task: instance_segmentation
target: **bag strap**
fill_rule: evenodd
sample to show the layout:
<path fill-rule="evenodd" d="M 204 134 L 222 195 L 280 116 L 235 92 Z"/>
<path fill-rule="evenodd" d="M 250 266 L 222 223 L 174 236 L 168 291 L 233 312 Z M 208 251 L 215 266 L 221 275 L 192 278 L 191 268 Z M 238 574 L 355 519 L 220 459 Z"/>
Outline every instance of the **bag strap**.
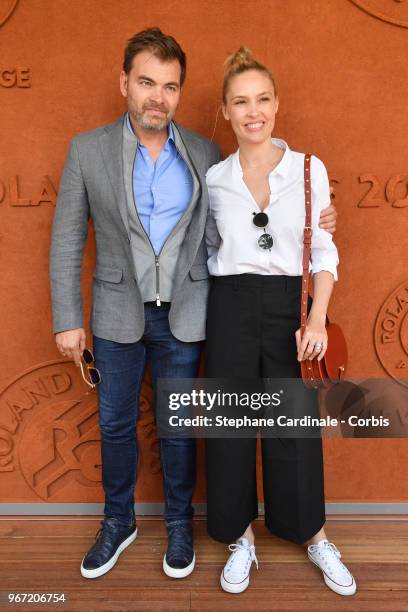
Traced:
<path fill-rule="evenodd" d="M 302 277 L 301 314 L 301 335 L 302 337 L 305 330 L 307 318 L 307 310 L 309 291 L 309 265 L 311 254 L 312 226 L 311 225 L 311 154 L 305 154 L 304 165 L 304 180 L 305 202 L 305 222 L 303 242 L 303 255 L 302 266 L 303 270 Z"/>

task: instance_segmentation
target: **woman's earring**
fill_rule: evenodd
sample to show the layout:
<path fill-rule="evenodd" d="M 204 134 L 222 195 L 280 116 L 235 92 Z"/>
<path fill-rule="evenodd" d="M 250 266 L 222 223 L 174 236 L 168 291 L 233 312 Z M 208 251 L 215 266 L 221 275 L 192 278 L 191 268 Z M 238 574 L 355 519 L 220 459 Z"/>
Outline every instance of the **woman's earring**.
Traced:
<path fill-rule="evenodd" d="M 220 105 L 217 110 L 214 126 L 212 134 L 210 141 L 212 142 L 214 137 L 218 121 L 219 114 L 222 107 Z"/>

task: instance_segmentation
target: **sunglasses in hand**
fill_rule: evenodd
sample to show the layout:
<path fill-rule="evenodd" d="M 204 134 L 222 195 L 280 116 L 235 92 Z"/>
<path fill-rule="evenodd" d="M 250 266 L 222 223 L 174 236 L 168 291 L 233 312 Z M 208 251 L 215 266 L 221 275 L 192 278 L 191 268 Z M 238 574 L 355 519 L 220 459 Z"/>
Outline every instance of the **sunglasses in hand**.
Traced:
<path fill-rule="evenodd" d="M 95 360 L 94 356 L 91 350 L 85 348 L 82 354 L 81 359 L 79 363 L 83 379 L 87 385 L 88 385 L 92 388 L 101 383 L 101 376 L 99 370 L 95 367 L 91 365 Z"/>

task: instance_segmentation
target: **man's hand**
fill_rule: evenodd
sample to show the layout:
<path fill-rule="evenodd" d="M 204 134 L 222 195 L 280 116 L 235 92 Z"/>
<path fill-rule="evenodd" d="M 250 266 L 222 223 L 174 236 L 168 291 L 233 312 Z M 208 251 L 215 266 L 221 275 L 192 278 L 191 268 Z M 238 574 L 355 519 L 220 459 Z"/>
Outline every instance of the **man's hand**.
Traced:
<path fill-rule="evenodd" d="M 79 365 L 81 357 L 86 345 L 86 335 L 83 328 L 79 328 L 77 329 L 69 330 L 57 333 L 55 336 L 57 347 L 60 353 L 64 356 L 74 360 L 77 366 Z"/>
<path fill-rule="evenodd" d="M 320 228 L 325 230 L 332 234 L 336 231 L 336 219 L 338 214 L 335 207 L 332 203 L 330 206 L 322 210 L 320 215 L 319 226 Z M 333 192 L 333 188 L 331 188 L 331 195 Z"/>
<path fill-rule="evenodd" d="M 330 205 L 330 206 L 326 208 L 321 211 L 319 223 L 319 227 L 327 231 L 332 234 L 336 231 L 336 219 L 338 214 L 336 209 L 334 205 Z"/>

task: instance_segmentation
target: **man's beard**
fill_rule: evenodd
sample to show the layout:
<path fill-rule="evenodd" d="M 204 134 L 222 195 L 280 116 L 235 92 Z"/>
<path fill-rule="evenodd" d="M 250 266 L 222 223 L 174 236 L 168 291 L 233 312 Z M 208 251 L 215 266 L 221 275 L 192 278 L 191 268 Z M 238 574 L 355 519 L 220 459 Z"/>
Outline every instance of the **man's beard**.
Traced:
<path fill-rule="evenodd" d="M 167 127 L 171 120 L 167 115 L 167 110 L 150 104 L 147 108 L 143 108 L 141 112 L 135 111 L 135 118 L 138 125 L 143 129 L 153 131 L 161 131 Z M 147 109 L 163 110 L 166 114 L 159 122 L 157 118 L 150 118 L 145 115 Z"/>

